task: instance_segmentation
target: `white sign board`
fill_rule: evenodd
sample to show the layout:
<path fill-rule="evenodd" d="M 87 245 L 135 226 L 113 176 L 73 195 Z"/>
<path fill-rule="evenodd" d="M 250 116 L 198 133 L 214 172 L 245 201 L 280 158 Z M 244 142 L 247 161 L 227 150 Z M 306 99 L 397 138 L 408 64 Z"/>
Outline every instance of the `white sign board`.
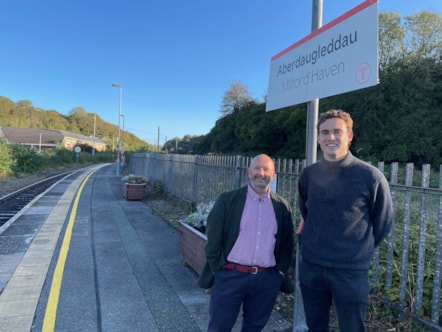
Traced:
<path fill-rule="evenodd" d="M 270 111 L 320 98 L 347 92 L 372 86 L 378 84 L 378 15 L 377 0 L 367 0 L 289 47 L 272 57 L 271 61 L 266 110 Z"/>

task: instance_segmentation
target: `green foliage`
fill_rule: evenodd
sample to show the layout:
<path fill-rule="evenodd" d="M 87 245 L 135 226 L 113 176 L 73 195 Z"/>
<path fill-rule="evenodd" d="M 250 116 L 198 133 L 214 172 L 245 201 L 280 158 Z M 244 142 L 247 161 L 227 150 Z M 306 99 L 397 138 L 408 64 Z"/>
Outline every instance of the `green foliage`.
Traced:
<path fill-rule="evenodd" d="M 429 162 L 436 169 L 442 162 L 442 140 L 438 139 L 442 125 L 442 63 L 432 59 L 427 59 L 414 66 L 406 62 L 390 64 L 389 70 L 380 71 L 381 84 L 373 87 L 327 98 L 321 99 L 319 113 L 331 108 L 341 108 L 350 113 L 354 121 L 354 138 L 351 149 L 355 155 L 365 160 L 382 160 L 386 162 L 411 162 L 418 166 Z M 299 105 L 266 113 L 264 104 L 248 106 L 240 112 L 227 115 L 217 121 L 216 125 L 195 149 L 200 153 L 242 154 L 249 155 L 259 152 L 267 153 L 272 156 L 296 159 L 303 159 L 305 155 L 306 135 L 306 105 Z"/>
<path fill-rule="evenodd" d="M 166 193 L 166 191 L 163 182 L 159 180 L 155 180 L 153 181 L 148 181 L 146 187 L 146 192 L 148 196 L 153 196 L 162 195 Z"/>
<path fill-rule="evenodd" d="M 75 152 L 62 148 L 54 150 L 50 153 L 46 153 L 47 157 L 54 162 L 60 164 L 69 164 L 73 163 L 76 157 L 75 156 Z"/>
<path fill-rule="evenodd" d="M 110 153 L 103 152 L 93 155 L 87 152 L 80 152 L 77 159 L 76 153 L 62 148 L 50 150 L 46 150 L 39 153 L 25 145 L 15 144 L 7 144 L 4 140 L 0 140 L 0 176 L 3 178 L 21 176 L 25 174 L 31 174 L 44 171 L 50 169 L 62 168 L 74 164 L 108 163 L 115 160 L 114 156 Z"/>
<path fill-rule="evenodd" d="M 365 160 L 382 160 L 386 162 L 411 162 L 418 166 L 428 162 L 436 169 L 442 162 L 442 140 L 438 139 L 442 125 L 442 63 L 439 58 L 442 51 L 442 18 L 437 14 L 424 11 L 404 18 L 403 22 L 397 13 L 380 13 L 379 18 L 380 75 L 380 85 L 339 95 L 321 99 L 319 106 L 319 113 L 331 108 L 341 108 L 350 113 L 354 120 L 354 138 L 351 149 L 355 155 Z M 251 103 L 238 110 L 225 113 L 207 135 L 195 142 L 193 150 L 200 154 L 214 153 L 251 155 L 263 152 L 275 157 L 303 159 L 305 155 L 306 137 L 306 118 L 307 108 L 305 104 L 290 107 L 266 113 L 264 104 Z"/>
<path fill-rule="evenodd" d="M 42 157 L 33 149 L 32 149 L 27 146 L 19 144 L 11 144 L 10 147 L 11 155 L 15 162 L 12 169 L 15 174 L 21 173 L 32 174 L 37 172 L 41 170 L 44 164 Z"/>
<path fill-rule="evenodd" d="M 12 174 L 13 172 L 13 168 L 15 165 L 15 161 L 12 157 L 10 151 L 9 146 L 4 140 L 0 140 L 0 176 L 8 176 Z"/>
<path fill-rule="evenodd" d="M 32 105 L 31 101 L 26 100 L 22 100 L 15 103 L 5 97 L 0 96 L 0 126 L 6 126 L 22 128 L 41 128 L 59 130 L 82 134 L 86 136 L 92 136 L 94 132 L 94 121 L 95 123 L 95 132 L 97 137 L 104 141 L 107 145 L 108 151 L 112 150 L 118 134 L 118 127 L 104 121 L 97 115 L 89 113 L 81 107 L 74 107 L 68 116 L 63 115 L 54 110 L 45 111 Z M 126 131 L 120 135 L 124 135 L 124 144 L 126 151 L 134 151 L 140 149 L 145 149 L 153 152 L 154 148 L 148 144 L 129 132 Z M 96 121 L 93 119 L 96 115 Z"/>
<path fill-rule="evenodd" d="M 400 307 L 407 303 L 411 310 L 415 302 L 418 254 L 420 214 L 417 210 L 410 215 L 409 229 L 406 234 L 403 233 L 404 229 L 403 226 L 404 212 L 402 208 L 398 208 L 396 214 L 396 222 L 394 232 L 395 233 L 393 247 L 394 253 L 392 284 L 391 288 L 385 287 L 386 281 L 385 279 L 386 267 L 385 263 L 379 266 L 379 273 L 380 279 L 378 283 L 372 286 L 377 295 L 381 298 L 386 299 L 391 303 L 395 303 Z M 430 316 L 431 312 L 434 267 L 427 263 L 424 269 L 424 277 L 422 307 L 417 314 L 420 316 Z M 437 221 L 431 217 L 427 224 L 426 235 L 427 233 L 425 252 L 426 261 L 434 261 L 437 246 L 436 242 L 437 226 Z M 406 275 L 408 276 L 407 285 L 406 298 L 401 301 L 399 292 L 399 288 L 401 273 L 401 262 L 402 258 L 398 253 L 403 253 L 404 239 L 405 235 L 408 237 L 408 251 L 407 262 L 408 262 Z M 382 260 L 386 260 L 387 250 L 387 246 L 381 246 L 380 256 Z M 412 204 L 419 204 L 412 199 Z"/>

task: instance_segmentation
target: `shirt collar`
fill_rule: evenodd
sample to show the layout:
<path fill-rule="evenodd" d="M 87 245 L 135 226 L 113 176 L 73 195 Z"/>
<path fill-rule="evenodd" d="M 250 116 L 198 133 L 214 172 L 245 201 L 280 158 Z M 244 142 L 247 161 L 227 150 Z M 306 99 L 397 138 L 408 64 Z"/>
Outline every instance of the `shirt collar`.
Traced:
<path fill-rule="evenodd" d="M 261 197 L 264 201 L 265 200 L 270 198 L 270 190 L 269 190 L 260 197 L 260 195 L 254 191 L 254 190 L 249 183 L 248 188 L 248 193 L 253 200 L 259 200 Z"/>

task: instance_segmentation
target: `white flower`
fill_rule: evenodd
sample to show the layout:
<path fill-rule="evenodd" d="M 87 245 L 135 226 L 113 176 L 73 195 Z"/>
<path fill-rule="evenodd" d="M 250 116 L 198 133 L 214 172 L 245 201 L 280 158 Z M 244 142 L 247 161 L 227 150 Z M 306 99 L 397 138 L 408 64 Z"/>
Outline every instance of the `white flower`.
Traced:
<path fill-rule="evenodd" d="M 199 203 L 197 207 L 197 211 L 187 216 L 184 221 L 190 225 L 194 227 L 199 227 L 206 226 L 207 222 L 207 218 L 215 202 L 214 201 L 210 201 L 207 203 Z"/>
<path fill-rule="evenodd" d="M 148 182 L 146 178 L 144 176 L 140 175 L 128 174 L 130 175 L 123 176 L 121 180 L 123 183 L 138 184 L 143 184 Z"/>

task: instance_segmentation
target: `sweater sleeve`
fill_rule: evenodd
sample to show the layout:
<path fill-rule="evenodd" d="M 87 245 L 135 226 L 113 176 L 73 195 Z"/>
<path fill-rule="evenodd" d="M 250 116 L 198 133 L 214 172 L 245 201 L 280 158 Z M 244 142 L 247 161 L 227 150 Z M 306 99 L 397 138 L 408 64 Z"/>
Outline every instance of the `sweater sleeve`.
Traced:
<path fill-rule="evenodd" d="M 374 191 L 373 200 L 371 208 L 371 219 L 373 222 L 373 233 L 375 241 L 375 246 L 378 246 L 383 239 L 387 237 L 392 228 L 393 224 L 393 205 L 389 185 L 386 179 L 382 176 L 379 181 L 375 184 Z"/>
<path fill-rule="evenodd" d="M 300 176 L 298 180 L 298 188 L 299 206 L 302 219 L 306 219 L 307 210 L 305 204 L 306 199 L 305 195 L 306 195 L 303 184 L 304 184 L 304 182 L 305 172 L 303 171 Z"/>

